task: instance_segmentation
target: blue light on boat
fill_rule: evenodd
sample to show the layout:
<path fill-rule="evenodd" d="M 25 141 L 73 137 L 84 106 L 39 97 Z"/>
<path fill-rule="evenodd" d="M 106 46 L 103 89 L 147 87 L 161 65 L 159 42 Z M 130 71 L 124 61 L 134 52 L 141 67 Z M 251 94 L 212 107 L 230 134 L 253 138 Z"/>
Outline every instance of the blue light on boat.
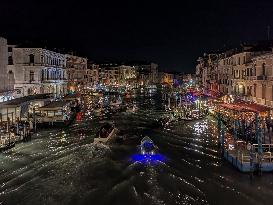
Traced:
<path fill-rule="evenodd" d="M 165 157 L 159 154 L 152 154 L 154 155 L 146 154 L 136 154 L 132 156 L 132 160 L 135 162 L 145 162 L 143 163 L 148 162 L 164 162 L 165 159 L 163 158 Z"/>

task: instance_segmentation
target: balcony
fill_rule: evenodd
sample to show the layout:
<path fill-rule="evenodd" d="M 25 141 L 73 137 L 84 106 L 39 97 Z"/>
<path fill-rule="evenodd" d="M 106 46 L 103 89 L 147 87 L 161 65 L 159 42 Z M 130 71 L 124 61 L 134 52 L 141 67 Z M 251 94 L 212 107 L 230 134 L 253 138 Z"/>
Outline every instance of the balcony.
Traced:
<path fill-rule="evenodd" d="M 56 83 L 61 82 L 65 82 L 68 80 L 65 78 L 61 78 L 59 79 L 42 79 L 41 82 L 44 83 Z"/>

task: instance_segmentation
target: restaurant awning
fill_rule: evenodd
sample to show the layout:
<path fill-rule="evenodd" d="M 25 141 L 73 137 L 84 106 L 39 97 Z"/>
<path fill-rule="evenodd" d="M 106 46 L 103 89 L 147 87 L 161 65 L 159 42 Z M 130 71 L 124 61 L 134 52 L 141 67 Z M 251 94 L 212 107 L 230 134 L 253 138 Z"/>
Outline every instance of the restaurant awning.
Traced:
<path fill-rule="evenodd" d="M 240 102 L 238 103 L 229 103 L 231 104 L 226 103 L 222 103 L 218 104 L 220 106 L 227 109 L 236 111 L 241 112 L 256 112 L 260 113 L 263 112 L 267 112 L 271 110 L 271 108 L 267 106 L 261 105 L 254 103 Z"/>

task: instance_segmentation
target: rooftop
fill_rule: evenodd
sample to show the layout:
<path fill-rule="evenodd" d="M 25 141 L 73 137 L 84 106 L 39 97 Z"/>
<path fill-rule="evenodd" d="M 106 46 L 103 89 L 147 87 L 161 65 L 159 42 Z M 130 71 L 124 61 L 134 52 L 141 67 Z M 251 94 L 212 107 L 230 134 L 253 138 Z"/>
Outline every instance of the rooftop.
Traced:
<path fill-rule="evenodd" d="M 71 102 L 65 101 L 54 101 L 44 106 L 39 108 L 39 110 L 57 110 L 61 109 L 66 105 L 70 103 Z"/>

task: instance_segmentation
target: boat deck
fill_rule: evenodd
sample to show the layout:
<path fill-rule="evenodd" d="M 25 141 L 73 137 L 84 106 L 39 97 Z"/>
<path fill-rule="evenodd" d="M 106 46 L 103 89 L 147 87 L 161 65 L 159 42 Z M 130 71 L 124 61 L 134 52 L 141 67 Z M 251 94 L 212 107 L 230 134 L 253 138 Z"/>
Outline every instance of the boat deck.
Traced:
<path fill-rule="evenodd" d="M 252 162 L 251 161 L 251 157 L 250 152 L 246 149 L 238 151 L 234 150 L 229 150 L 225 149 L 224 152 L 224 158 L 228 160 L 231 164 L 242 172 L 251 172 L 255 170 L 258 167 L 259 163 L 259 157 L 258 152 L 254 152 Z M 263 146 L 263 150 L 265 150 L 263 153 L 261 165 L 261 171 L 264 172 L 269 172 L 273 171 L 273 153 L 271 149 L 271 146 L 273 149 L 273 144 L 264 144 Z M 270 149 L 268 151 L 267 147 L 268 148 Z M 257 145 L 253 145 L 254 147 Z"/>

